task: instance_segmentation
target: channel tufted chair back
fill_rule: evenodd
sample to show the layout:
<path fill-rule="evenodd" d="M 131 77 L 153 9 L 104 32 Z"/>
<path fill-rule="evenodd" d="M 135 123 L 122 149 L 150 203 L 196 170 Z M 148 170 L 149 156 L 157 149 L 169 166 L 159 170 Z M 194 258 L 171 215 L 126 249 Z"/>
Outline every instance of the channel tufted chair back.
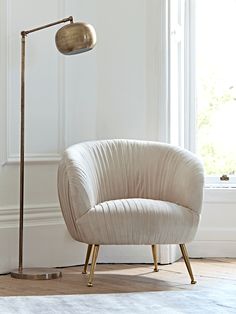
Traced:
<path fill-rule="evenodd" d="M 70 147 L 66 150 L 60 163 L 58 173 L 58 190 L 61 207 L 67 227 L 72 237 L 76 240 L 89 244 L 87 258 L 89 258 L 92 249 L 96 258 L 100 244 L 151 244 L 153 249 L 154 263 L 156 258 L 156 244 L 182 244 L 181 249 L 187 254 L 184 243 L 189 242 L 194 238 L 199 222 L 202 203 L 203 183 L 203 168 L 197 157 L 190 152 L 174 146 L 162 143 L 132 140 L 104 140 L 98 141 L 81 143 Z M 85 273 L 88 265 L 85 262 Z M 92 278 L 88 284 L 92 286 Z"/>

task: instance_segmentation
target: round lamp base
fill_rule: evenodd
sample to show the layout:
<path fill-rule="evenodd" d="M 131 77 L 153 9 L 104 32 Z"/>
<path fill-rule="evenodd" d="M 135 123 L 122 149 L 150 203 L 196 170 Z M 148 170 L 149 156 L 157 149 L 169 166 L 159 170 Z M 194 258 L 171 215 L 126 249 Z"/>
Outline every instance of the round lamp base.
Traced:
<path fill-rule="evenodd" d="M 20 279 L 39 280 L 45 280 L 56 279 L 62 277 L 62 273 L 59 270 L 51 268 L 23 268 L 22 271 L 19 271 L 19 269 L 11 271 L 11 277 L 13 278 Z"/>

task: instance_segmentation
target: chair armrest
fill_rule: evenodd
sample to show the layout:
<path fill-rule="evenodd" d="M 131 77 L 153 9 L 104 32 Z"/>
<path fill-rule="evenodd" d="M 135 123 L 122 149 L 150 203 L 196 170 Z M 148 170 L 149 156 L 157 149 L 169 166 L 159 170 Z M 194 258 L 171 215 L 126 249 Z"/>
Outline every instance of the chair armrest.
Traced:
<path fill-rule="evenodd" d="M 167 200 L 188 208 L 199 214 L 201 211 L 203 195 L 204 176 L 204 172 L 202 164 L 198 157 L 190 152 L 186 150 L 175 148 L 176 152 L 168 162 L 168 165 L 166 165 L 168 171 L 165 189 L 164 198 Z"/>

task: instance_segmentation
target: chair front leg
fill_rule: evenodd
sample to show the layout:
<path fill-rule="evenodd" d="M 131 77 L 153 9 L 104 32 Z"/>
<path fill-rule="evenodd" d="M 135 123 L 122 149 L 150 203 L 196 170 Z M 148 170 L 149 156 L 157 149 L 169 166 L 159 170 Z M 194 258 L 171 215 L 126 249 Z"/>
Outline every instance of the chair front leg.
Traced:
<path fill-rule="evenodd" d="M 87 248 L 86 260 L 85 261 L 84 268 L 82 272 L 82 274 L 87 274 L 87 269 L 89 261 L 91 254 L 91 253 L 93 246 L 92 244 L 89 244 Z"/>
<path fill-rule="evenodd" d="M 158 267 L 157 256 L 157 247 L 154 243 L 152 246 L 152 252 L 154 263 L 154 272 L 158 272 L 159 271 Z"/>
<path fill-rule="evenodd" d="M 190 277 L 191 279 L 191 284 L 196 284 L 196 282 L 194 278 L 191 266 L 188 255 L 187 250 L 185 244 L 179 244 L 184 260 L 185 263 Z"/>
<path fill-rule="evenodd" d="M 96 262 L 98 254 L 99 249 L 99 245 L 94 245 L 93 247 L 93 251 L 92 262 L 90 272 L 88 284 L 88 287 L 92 287 L 93 285 L 93 281 L 94 273 L 96 265 Z"/>

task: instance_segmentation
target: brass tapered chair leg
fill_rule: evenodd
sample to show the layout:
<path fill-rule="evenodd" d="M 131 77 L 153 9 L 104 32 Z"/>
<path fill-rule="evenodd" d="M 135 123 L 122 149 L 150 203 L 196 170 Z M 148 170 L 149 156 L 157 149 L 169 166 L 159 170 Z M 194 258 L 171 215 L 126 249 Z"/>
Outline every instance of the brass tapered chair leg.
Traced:
<path fill-rule="evenodd" d="M 157 247 L 156 245 L 152 245 L 152 252 L 154 263 L 154 272 L 158 272 L 159 271 L 158 267 L 157 256 Z"/>
<path fill-rule="evenodd" d="M 99 245 L 94 245 L 93 248 L 92 262 L 90 272 L 88 283 L 88 287 L 92 287 L 93 285 L 93 281 L 94 273 L 96 265 L 96 262 L 98 254 L 99 249 Z"/>
<path fill-rule="evenodd" d="M 87 269 L 89 261 L 91 254 L 91 253 L 93 246 L 92 244 L 89 244 L 87 248 L 87 252 L 86 257 L 84 268 L 82 272 L 82 274 L 86 274 L 87 273 Z"/>
<path fill-rule="evenodd" d="M 191 284 L 196 284 L 196 282 L 194 278 L 191 266 L 188 255 L 187 250 L 185 244 L 179 244 L 184 260 L 188 271 L 189 275 L 191 279 Z"/>

